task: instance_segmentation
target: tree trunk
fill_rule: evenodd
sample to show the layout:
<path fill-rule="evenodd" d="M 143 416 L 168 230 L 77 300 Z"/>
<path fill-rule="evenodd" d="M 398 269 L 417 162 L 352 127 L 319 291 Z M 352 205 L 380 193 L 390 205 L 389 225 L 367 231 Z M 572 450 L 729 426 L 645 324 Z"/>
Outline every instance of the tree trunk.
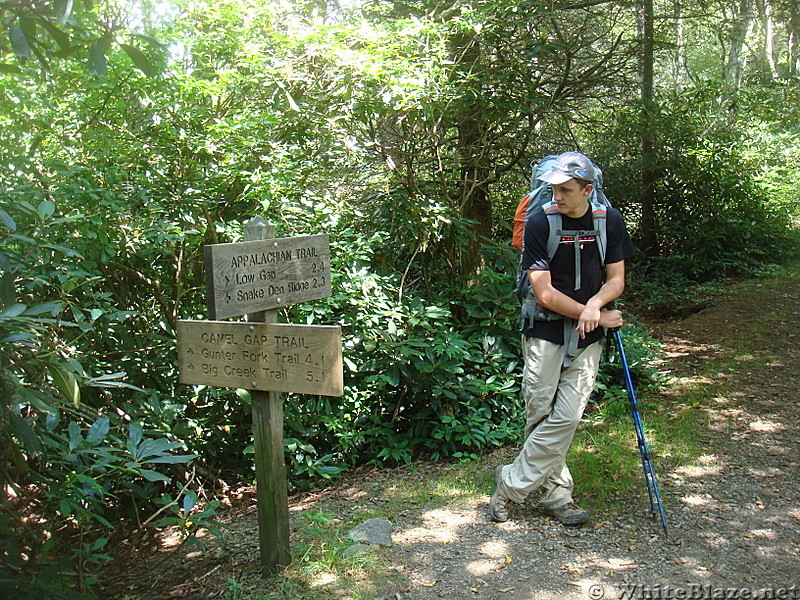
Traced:
<path fill-rule="evenodd" d="M 732 111 L 734 107 L 733 101 L 740 88 L 741 78 L 743 67 L 742 51 L 749 31 L 753 22 L 753 0 L 740 0 L 738 11 L 731 34 L 728 58 L 725 69 L 723 88 L 728 103 L 727 110 Z"/>
<path fill-rule="evenodd" d="M 482 260 L 480 250 L 484 238 L 491 237 L 492 225 L 492 205 L 489 199 L 487 184 L 489 173 L 488 159 L 484 151 L 488 147 L 485 134 L 487 125 L 480 109 L 480 102 L 467 98 L 461 107 L 456 125 L 458 132 L 458 154 L 460 166 L 460 213 L 463 218 L 473 221 L 470 227 L 472 235 L 459 262 L 462 277 L 468 278 L 479 271 Z M 474 35 L 457 35 L 454 40 L 454 54 L 457 58 L 459 72 L 468 78 L 480 64 L 480 44 Z M 481 98 L 480 90 L 470 86 L 468 92 L 469 96 Z"/>
<path fill-rule="evenodd" d="M 467 250 L 461 258 L 462 275 L 469 276 L 477 272 L 481 265 L 481 256 L 480 249 L 484 238 L 491 238 L 492 226 L 492 207 L 486 186 L 489 170 L 482 152 L 485 142 L 482 132 L 484 124 L 480 118 L 470 118 L 459 123 L 459 152 L 461 160 L 461 217 L 473 221 L 470 228 L 474 237 L 469 240 Z"/>
<path fill-rule="evenodd" d="M 655 186 L 657 178 L 656 158 L 652 132 L 652 119 L 654 104 L 654 19 L 653 0 L 643 0 L 641 8 L 642 46 L 641 81 L 642 129 L 641 144 L 642 176 L 641 219 L 639 224 L 640 242 L 643 250 L 649 257 L 658 254 L 655 226 Z"/>
<path fill-rule="evenodd" d="M 796 1 L 792 1 L 788 3 L 789 9 L 789 54 L 788 58 L 789 74 L 790 77 L 796 76 L 800 71 L 800 4 Z"/>
<path fill-rule="evenodd" d="M 777 80 L 779 76 L 777 69 L 775 57 L 774 38 L 774 24 L 772 16 L 773 10 L 769 0 L 759 0 L 758 7 L 760 20 L 761 18 L 764 34 L 764 61 L 770 71 L 773 80 Z"/>
<path fill-rule="evenodd" d="M 673 55 L 672 73 L 675 87 L 682 88 L 686 77 L 686 54 L 684 30 L 683 7 L 681 0 L 674 0 L 673 9 L 673 17 L 675 25 L 675 49 Z"/>

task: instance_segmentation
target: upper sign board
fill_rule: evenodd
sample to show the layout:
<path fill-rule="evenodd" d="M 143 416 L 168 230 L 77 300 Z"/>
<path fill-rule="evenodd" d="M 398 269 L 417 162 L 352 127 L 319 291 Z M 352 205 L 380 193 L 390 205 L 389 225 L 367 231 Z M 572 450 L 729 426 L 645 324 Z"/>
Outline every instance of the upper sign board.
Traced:
<path fill-rule="evenodd" d="M 329 237 L 325 234 L 210 245 L 205 245 L 205 260 L 208 310 L 210 320 L 249 314 L 331 296 Z"/>

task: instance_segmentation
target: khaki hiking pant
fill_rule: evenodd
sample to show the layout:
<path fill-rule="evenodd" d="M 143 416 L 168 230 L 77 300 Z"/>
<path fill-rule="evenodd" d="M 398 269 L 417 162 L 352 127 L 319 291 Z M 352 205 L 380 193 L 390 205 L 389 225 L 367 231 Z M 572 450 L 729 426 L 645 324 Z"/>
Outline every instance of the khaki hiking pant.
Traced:
<path fill-rule="evenodd" d="M 540 339 L 523 337 L 524 364 L 522 389 L 526 407 L 526 440 L 520 453 L 512 464 L 503 466 L 502 485 L 508 499 L 521 504 L 533 490 L 539 488 L 542 493 L 541 502 L 546 509 L 556 509 L 572 501 L 573 480 L 564 460 L 594 386 L 602 350 L 602 341 L 580 350 L 570 367 L 562 367 L 563 355 L 562 346 Z"/>

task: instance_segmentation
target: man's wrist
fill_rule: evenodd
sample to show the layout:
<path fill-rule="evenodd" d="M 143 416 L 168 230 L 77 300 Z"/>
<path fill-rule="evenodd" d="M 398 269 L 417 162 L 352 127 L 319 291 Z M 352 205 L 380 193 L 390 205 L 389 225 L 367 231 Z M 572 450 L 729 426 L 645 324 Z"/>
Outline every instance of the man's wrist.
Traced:
<path fill-rule="evenodd" d="M 586 303 L 585 308 L 593 310 L 601 310 L 603 307 L 603 303 L 594 299 L 591 299 Z"/>

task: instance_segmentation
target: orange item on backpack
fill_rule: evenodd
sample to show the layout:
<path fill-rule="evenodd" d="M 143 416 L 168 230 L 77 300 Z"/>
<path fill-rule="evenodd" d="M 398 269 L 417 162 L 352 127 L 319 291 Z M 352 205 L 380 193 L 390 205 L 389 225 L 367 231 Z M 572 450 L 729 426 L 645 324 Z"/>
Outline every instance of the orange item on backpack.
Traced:
<path fill-rule="evenodd" d="M 530 194 L 526 194 L 519 202 L 515 213 L 512 238 L 512 244 L 518 251 L 522 251 L 523 246 L 525 223 L 528 206 L 530 199 Z"/>

